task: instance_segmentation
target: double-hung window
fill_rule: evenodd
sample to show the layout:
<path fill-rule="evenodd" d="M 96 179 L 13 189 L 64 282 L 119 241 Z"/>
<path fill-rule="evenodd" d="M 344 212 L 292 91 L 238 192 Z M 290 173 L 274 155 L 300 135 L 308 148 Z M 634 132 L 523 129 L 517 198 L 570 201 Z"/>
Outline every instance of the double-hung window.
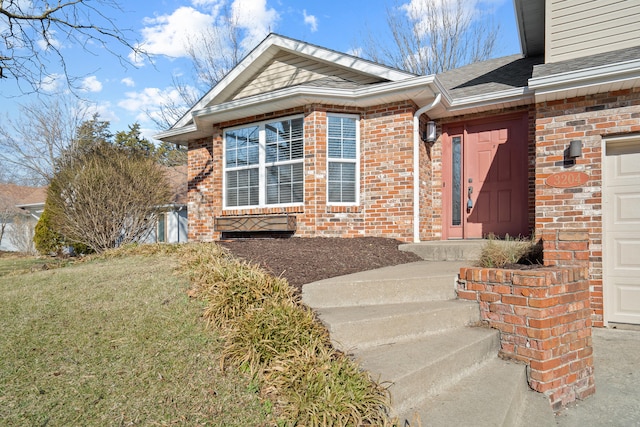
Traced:
<path fill-rule="evenodd" d="M 304 150 L 303 117 L 296 117 L 225 130 L 224 134 L 225 152 L 225 208 L 255 207 L 304 203 L 304 177 L 303 168 Z"/>
<path fill-rule="evenodd" d="M 328 115 L 328 196 L 328 203 L 336 205 L 353 205 L 358 203 L 359 175 L 359 116 L 347 115 Z"/>

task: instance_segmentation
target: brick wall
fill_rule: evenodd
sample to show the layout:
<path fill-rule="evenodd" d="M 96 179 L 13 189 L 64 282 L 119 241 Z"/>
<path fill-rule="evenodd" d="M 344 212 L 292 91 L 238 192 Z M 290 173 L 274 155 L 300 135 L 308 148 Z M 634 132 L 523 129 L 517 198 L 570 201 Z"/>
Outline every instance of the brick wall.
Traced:
<path fill-rule="evenodd" d="M 296 235 L 306 237 L 319 235 L 333 237 L 375 236 L 393 238 L 403 241 L 413 241 L 413 114 L 417 107 L 411 102 L 402 102 L 364 109 L 358 109 L 327 105 L 310 105 L 303 108 L 271 113 L 231 122 L 217 124 L 212 139 L 190 142 L 189 147 L 189 239 L 203 241 L 221 238 L 220 234 L 214 231 L 213 220 L 216 216 L 233 215 L 262 215 L 288 213 L 296 215 L 298 226 Z M 234 126 L 294 115 L 304 113 L 305 151 L 305 201 L 303 206 L 223 210 L 222 187 L 223 160 L 222 143 L 222 129 Z M 327 176 L 327 113 L 356 114 L 360 116 L 360 203 L 356 206 L 331 206 L 327 204 L 326 180 Z"/>
<path fill-rule="evenodd" d="M 578 399 L 583 399 L 595 392 L 589 299 L 589 286 L 586 262 L 589 251 L 587 234 L 579 231 L 546 231 L 543 237 L 545 263 L 548 267 L 531 270 L 514 270 L 486 268 L 461 268 L 458 294 L 459 298 L 479 301 L 482 319 L 501 332 L 501 356 L 521 361 L 530 366 L 529 384 L 534 390 L 547 394 L 554 411 Z"/>
<path fill-rule="evenodd" d="M 602 141 L 604 137 L 640 132 L 640 88 L 551 101 L 536 105 L 536 155 L 535 194 L 536 200 L 535 223 L 537 233 L 552 230 L 574 228 L 579 225 L 590 236 L 589 269 L 590 300 L 594 326 L 603 326 L 602 243 Z M 549 175 L 563 171 L 583 171 L 590 177 L 586 184 L 573 188 L 555 188 L 547 186 L 545 181 Z M 565 152 L 571 140 L 582 140 L 582 156 L 573 164 L 565 164 Z"/>

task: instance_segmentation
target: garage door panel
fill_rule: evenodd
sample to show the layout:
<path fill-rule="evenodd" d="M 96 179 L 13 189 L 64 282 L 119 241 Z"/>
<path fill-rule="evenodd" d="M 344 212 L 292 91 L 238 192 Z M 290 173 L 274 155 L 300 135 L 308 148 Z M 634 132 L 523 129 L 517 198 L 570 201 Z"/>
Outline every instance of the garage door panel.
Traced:
<path fill-rule="evenodd" d="M 637 282 L 632 278 L 617 277 L 613 276 L 610 281 L 614 291 L 611 310 L 614 312 L 610 314 L 614 317 L 616 322 L 629 323 L 640 323 L 640 287 Z"/>
<path fill-rule="evenodd" d="M 634 186 L 633 188 L 612 186 L 611 188 L 615 194 L 612 197 L 612 205 L 613 211 L 611 217 L 612 225 L 619 225 L 640 224 L 640 192 L 638 188 Z"/>
<path fill-rule="evenodd" d="M 613 322 L 640 324 L 640 138 L 638 141 L 606 142 L 606 155 L 604 159 L 603 182 L 603 263 L 604 271 L 603 279 L 605 306 L 605 320 Z"/>
<path fill-rule="evenodd" d="M 615 233 L 612 237 L 611 232 L 609 236 L 611 243 L 608 248 L 609 250 L 606 255 L 607 265 L 612 275 L 624 274 L 622 273 L 636 275 L 640 274 L 640 236 L 634 237 L 629 237 L 628 234 L 620 233 Z"/>

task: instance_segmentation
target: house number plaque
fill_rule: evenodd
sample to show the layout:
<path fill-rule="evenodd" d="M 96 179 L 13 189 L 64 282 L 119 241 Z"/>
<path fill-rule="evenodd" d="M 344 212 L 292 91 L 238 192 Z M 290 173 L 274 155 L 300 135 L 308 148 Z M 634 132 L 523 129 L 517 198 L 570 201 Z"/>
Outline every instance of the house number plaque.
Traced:
<path fill-rule="evenodd" d="M 546 180 L 547 185 L 558 188 L 568 188 L 577 187 L 585 184 L 589 180 L 589 176 L 585 172 L 569 171 L 561 172 L 550 175 Z"/>

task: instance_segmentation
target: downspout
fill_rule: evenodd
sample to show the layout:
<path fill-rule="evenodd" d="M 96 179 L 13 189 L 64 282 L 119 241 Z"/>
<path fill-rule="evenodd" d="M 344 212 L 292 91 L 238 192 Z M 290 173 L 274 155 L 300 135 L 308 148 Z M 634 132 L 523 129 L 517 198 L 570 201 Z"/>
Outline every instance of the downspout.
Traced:
<path fill-rule="evenodd" d="M 420 163 L 419 159 L 420 137 L 420 116 L 438 105 L 441 100 L 441 95 L 439 92 L 433 101 L 429 104 L 421 108 L 415 112 L 413 122 L 414 127 L 413 166 L 414 171 L 413 182 L 414 191 L 413 216 L 413 222 L 414 228 L 413 232 L 414 236 L 413 240 L 416 243 L 420 242 L 420 180 L 419 169 Z"/>

